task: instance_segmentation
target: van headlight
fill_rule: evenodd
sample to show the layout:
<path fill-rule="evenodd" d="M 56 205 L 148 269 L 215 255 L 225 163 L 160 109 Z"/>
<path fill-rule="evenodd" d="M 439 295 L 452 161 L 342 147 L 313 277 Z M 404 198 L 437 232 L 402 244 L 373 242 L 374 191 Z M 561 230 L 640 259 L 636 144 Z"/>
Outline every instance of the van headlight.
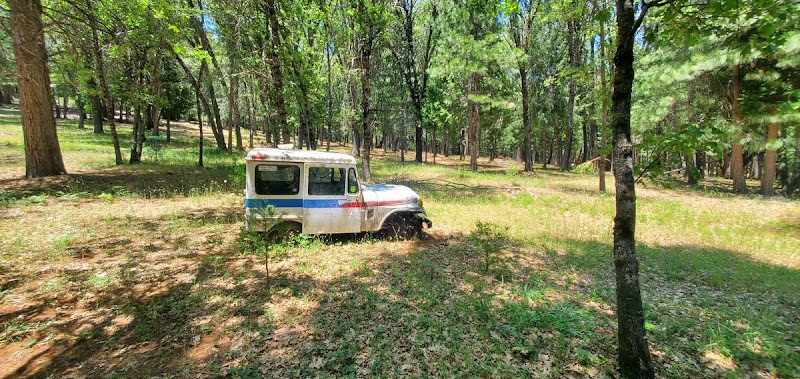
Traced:
<path fill-rule="evenodd" d="M 420 198 L 418 198 L 417 201 L 417 203 L 419 207 L 423 207 L 423 200 Z"/>

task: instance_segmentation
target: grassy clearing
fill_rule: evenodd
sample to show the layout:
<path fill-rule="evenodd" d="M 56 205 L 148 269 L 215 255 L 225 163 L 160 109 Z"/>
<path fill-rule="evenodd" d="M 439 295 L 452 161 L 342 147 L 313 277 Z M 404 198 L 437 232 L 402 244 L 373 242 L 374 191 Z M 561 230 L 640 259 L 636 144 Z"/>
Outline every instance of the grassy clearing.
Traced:
<path fill-rule="evenodd" d="M 66 121 L 58 129 L 70 176 L 32 181 L 21 180 L 21 137 L 16 114 L 4 109 L 0 114 L 0 285 L 0 357 L 0 376 L 179 377 L 568 377 L 616 377 L 613 262 L 610 251 L 614 196 L 596 194 L 594 177 L 540 169 L 532 174 L 518 173 L 513 162 L 482 162 L 485 173 L 466 172 L 458 159 L 438 157 L 439 165 L 400 164 L 395 155 L 376 152 L 375 180 L 408 184 L 422 195 L 434 225 L 428 240 L 397 242 L 371 238 L 326 242 L 305 238 L 275 249 L 271 290 L 267 291 L 263 257 L 252 254 L 238 236 L 242 223 L 241 158 L 212 151 L 204 168 L 195 168 L 191 125 L 178 127 L 178 140 L 159 161 L 114 168 L 109 136 L 94 136 Z M 800 373 L 799 291 L 800 203 L 733 196 L 719 190 L 662 189 L 649 186 L 639 188 L 638 237 L 648 332 L 659 377 L 797 377 Z M 508 231 L 509 237 L 489 268 L 471 236 L 480 220 Z"/>

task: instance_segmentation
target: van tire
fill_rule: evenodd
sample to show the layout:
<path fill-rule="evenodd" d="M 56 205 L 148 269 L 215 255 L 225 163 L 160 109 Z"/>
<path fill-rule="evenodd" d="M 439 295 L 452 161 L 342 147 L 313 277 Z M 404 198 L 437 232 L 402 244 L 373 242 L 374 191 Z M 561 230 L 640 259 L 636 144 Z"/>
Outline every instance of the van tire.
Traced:
<path fill-rule="evenodd" d="M 412 214 L 393 214 L 385 221 L 380 233 L 384 237 L 395 240 L 408 240 L 420 236 L 420 231 L 421 225 Z"/>

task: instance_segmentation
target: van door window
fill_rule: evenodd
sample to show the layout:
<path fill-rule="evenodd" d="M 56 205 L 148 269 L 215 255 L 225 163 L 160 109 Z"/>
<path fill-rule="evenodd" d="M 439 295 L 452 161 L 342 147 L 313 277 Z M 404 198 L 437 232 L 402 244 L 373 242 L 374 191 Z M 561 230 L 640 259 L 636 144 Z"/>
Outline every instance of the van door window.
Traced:
<path fill-rule="evenodd" d="M 337 195 L 344 195 L 345 185 L 345 168 L 310 167 L 309 172 L 308 195 L 324 196 Z"/>
<path fill-rule="evenodd" d="M 348 194 L 349 194 L 353 195 L 358 193 L 359 191 L 359 186 L 357 177 L 356 172 L 354 168 L 349 168 L 348 173 Z"/>
<path fill-rule="evenodd" d="M 255 190 L 258 195 L 295 195 L 299 192 L 300 184 L 300 168 L 296 166 L 286 165 L 275 165 L 261 164 L 256 166 L 255 170 Z"/>

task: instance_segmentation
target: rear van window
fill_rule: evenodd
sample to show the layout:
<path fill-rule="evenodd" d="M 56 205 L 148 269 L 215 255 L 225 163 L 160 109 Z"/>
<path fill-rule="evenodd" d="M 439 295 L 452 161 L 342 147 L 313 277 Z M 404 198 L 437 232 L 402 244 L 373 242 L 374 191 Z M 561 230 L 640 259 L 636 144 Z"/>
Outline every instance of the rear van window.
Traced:
<path fill-rule="evenodd" d="M 296 166 L 288 165 L 260 164 L 255 167 L 255 190 L 258 195 L 294 195 L 299 193 L 300 183 L 300 168 Z"/>

